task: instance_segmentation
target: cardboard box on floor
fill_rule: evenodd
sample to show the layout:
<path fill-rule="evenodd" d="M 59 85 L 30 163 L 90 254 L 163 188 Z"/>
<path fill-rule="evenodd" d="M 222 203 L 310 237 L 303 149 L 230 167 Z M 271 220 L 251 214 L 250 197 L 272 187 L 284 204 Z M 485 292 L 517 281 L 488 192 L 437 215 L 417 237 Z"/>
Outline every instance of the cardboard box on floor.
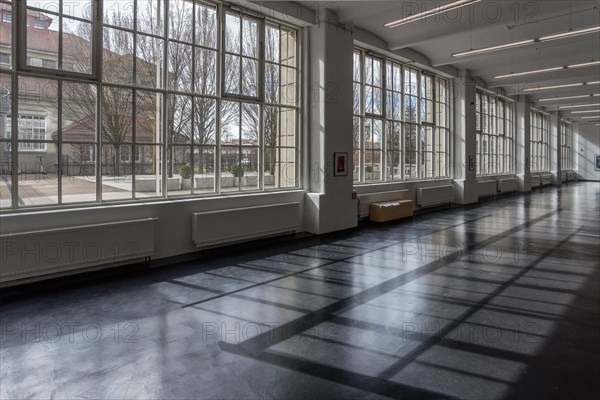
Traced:
<path fill-rule="evenodd" d="M 370 204 L 370 220 L 374 222 L 384 222 L 413 216 L 413 200 L 396 200 L 394 201 L 388 201 Z"/>

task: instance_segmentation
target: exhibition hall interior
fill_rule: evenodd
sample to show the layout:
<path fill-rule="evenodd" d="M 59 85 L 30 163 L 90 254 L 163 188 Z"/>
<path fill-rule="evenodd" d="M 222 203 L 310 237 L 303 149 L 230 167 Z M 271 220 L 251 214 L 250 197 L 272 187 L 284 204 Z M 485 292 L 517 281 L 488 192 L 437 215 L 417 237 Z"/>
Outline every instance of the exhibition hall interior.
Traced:
<path fill-rule="evenodd" d="M 239 0 L 0 0 L 0 399 L 36 399 L 591 399 L 600 397 L 600 0 L 526 0 L 261 1 Z"/>

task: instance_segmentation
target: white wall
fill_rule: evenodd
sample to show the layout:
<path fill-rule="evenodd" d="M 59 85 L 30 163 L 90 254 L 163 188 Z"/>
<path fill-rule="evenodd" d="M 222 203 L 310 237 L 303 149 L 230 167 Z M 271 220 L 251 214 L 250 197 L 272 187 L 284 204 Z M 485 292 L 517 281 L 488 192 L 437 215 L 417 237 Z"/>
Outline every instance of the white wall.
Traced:
<path fill-rule="evenodd" d="M 293 202 L 299 202 L 301 206 L 300 215 L 302 215 L 305 193 L 302 189 L 290 192 L 270 193 L 246 195 L 225 196 L 218 198 L 194 199 L 162 201 L 150 203 L 114 205 L 88 208 L 66 209 L 54 211 L 39 211 L 0 215 L 0 233 L 5 234 L 41 230 L 54 228 L 85 225 L 145 218 L 158 218 L 155 228 L 155 253 L 153 259 L 177 256 L 198 251 L 192 240 L 192 213 L 199 212 Z M 236 221 L 228 220 L 223 220 L 222 224 L 228 224 L 234 233 Z M 261 221 L 257 219 L 256 224 L 260 227 Z M 204 228 L 210 231 L 212 227 L 208 226 Z"/>
<path fill-rule="evenodd" d="M 580 124 L 578 127 L 578 133 L 575 140 L 575 149 L 577 153 L 577 160 L 576 162 L 579 179 L 585 180 L 600 181 L 600 171 L 595 171 L 594 164 L 595 156 L 600 154 L 600 128 L 594 124 Z"/>

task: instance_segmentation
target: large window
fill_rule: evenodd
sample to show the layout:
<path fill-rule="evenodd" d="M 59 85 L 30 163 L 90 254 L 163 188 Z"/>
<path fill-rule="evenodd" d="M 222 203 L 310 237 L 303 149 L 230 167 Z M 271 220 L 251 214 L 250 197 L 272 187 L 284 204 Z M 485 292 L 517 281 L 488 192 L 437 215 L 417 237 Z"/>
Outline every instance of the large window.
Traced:
<path fill-rule="evenodd" d="M 484 175 L 507 174 L 513 173 L 514 169 L 514 112 L 513 103 L 504 99 L 478 90 L 476 94 L 476 139 L 477 175 Z"/>
<path fill-rule="evenodd" d="M 297 29 L 277 21 L 250 15 L 216 1 L 190 0 L 85 0 L 76 2 L 28 0 L 20 3 L 0 0 L 0 10 L 3 15 L 18 6 L 27 16 L 19 41 L 8 34 L 17 20 L 1 21 L 0 51 L 15 64 L 0 63 L 0 143 L 1 176 L 11 190 L 0 190 L 0 206 L 8 207 L 130 200 L 298 188 L 300 97 L 300 51 Z"/>
<path fill-rule="evenodd" d="M 368 54 L 359 48 L 354 50 L 354 141 L 354 181 L 358 183 L 436 178 L 449 177 L 449 115 L 448 84 L 447 80 L 383 57 Z"/>
<path fill-rule="evenodd" d="M 549 125 L 550 119 L 548 115 L 536 110 L 532 110 L 530 117 L 531 159 L 531 171 L 536 172 L 549 171 Z"/>
<path fill-rule="evenodd" d="M 571 123 L 565 121 L 561 121 L 560 127 L 561 141 L 561 170 L 569 170 L 573 169 L 572 158 L 572 142 L 573 138 L 572 133 L 572 127 Z"/>

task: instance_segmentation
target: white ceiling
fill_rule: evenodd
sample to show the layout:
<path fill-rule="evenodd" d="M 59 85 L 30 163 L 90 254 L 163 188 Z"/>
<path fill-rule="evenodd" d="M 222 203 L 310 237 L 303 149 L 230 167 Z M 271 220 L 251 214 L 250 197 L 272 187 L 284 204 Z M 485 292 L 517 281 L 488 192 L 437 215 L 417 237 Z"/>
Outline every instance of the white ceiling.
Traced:
<path fill-rule="evenodd" d="M 420 11 L 431 9 L 440 4 L 445 4 L 450 1 L 425 1 L 421 0 L 405 1 L 335 1 L 319 2 L 301 1 L 302 5 L 315 9 L 325 7 L 334 11 L 342 23 L 351 23 L 378 36 L 388 44 L 389 50 L 412 49 L 422 54 L 430 60 L 432 66 L 452 65 L 457 68 L 470 70 L 472 74 L 482 79 L 491 87 L 501 86 L 507 95 L 521 94 L 524 86 L 545 86 L 594 81 L 600 81 L 600 66 L 530 75 L 519 78 L 495 80 L 493 76 L 600 60 L 600 33 L 591 34 L 495 52 L 489 54 L 457 59 L 451 57 L 452 53 L 501 44 L 599 25 L 600 21 L 600 0 L 496 0 L 484 0 L 474 6 L 467 6 L 438 17 L 431 17 L 390 29 L 383 27 L 386 23 L 406 16 L 410 6 Z M 537 103 L 536 99 L 552 97 L 600 93 L 600 85 L 547 90 L 532 93 L 529 98 L 536 107 L 554 111 L 559 104 L 600 103 L 600 97 L 547 103 Z M 566 117 L 577 117 L 565 112 Z"/>

